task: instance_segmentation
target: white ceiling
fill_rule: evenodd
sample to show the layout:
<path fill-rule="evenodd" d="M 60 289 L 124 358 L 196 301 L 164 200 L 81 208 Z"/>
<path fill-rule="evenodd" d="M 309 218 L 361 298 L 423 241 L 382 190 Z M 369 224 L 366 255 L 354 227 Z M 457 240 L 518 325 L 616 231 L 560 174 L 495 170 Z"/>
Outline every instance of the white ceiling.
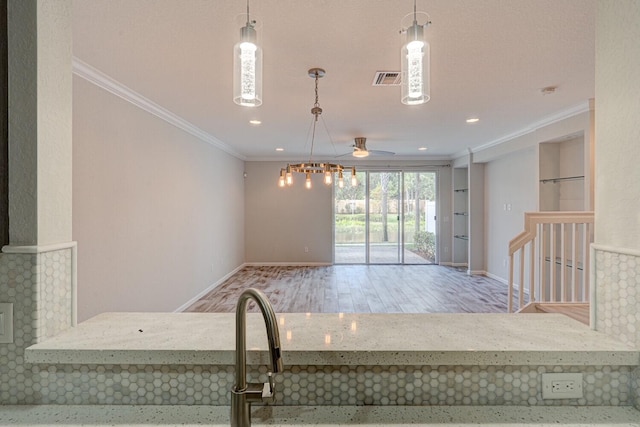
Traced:
<path fill-rule="evenodd" d="M 368 149 L 396 151 L 396 158 L 446 158 L 496 141 L 540 123 L 582 108 L 594 94 L 595 0 L 418 0 L 418 10 L 429 12 L 432 22 L 426 33 L 431 46 L 431 101 L 418 107 L 400 104 L 400 87 L 371 87 L 375 72 L 400 70 L 400 20 L 414 8 L 412 0 L 250 0 L 251 12 L 262 23 L 258 33 L 264 54 L 263 105 L 257 108 L 239 107 L 232 102 L 232 51 L 238 39 L 246 4 L 245 0 L 74 0 L 73 45 L 74 56 L 210 134 L 247 159 L 306 160 L 309 154 L 308 132 L 312 119 L 310 111 L 314 101 L 314 82 L 306 73 L 310 67 L 324 67 L 328 73 L 319 83 L 319 95 L 325 122 L 334 145 L 322 127 L 314 147 L 319 161 L 350 152 L 354 137 L 366 136 Z M 556 94 L 543 96 L 539 89 L 557 84 Z M 470 126 L 464 120 L 477 115 L 481 121 Z M 262 126 L 249 126 L 249 119 L 261 119 Z M 427 152 L 417 150 L 426 145 Z"/>

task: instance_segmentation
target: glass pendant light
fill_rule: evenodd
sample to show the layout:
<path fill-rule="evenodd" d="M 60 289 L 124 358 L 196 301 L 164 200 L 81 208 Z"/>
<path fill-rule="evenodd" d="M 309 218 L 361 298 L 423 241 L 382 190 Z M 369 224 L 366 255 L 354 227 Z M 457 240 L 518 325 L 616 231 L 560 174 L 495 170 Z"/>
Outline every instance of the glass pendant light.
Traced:
<path fill-rule="evenodd" d="M 306 173 L 306 178 L 305 185 L 307 189 L 311 189 L 312 188 L 311 175 L 310 173 Z"/>
<path fill-rule="evenodd" d="M 401 103 L 408 105 L 416 105 L 428 102 L 430 98 L 430 47 L 424 38 L 424 29 L 431 23 L 427 20 L 426 24 L 418 24 L 416 8 L 416 1 L 414 0 L 413 24 L 401 32 L 405 34 L 405 38 L 401 54 L 401 66 L 402 94 Z"/>
<path fill-rule="evenodd" d="M 234 46 L 234 93 L 233 98 L 235 103 L 242 106 L 255 107 L 262 105 L 262 50 L 257 43 L 256 20 L 250 20 L 249 9 L 249 2 L 247 1 L 246 25 L 241 28 L 241 34 L 240 41 Z"/>

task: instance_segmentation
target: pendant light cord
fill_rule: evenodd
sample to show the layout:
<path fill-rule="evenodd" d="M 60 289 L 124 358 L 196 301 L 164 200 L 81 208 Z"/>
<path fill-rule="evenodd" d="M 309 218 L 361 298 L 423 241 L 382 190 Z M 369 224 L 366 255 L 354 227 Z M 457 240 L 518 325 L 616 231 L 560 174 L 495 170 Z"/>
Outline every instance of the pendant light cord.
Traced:
<path fill-rule="evenodd" d="M 316 73 L 315 78 L 315 98 L 314 107 L 319 107 L 318 85 L 318 80 L 319 78 L 318 73 Z M 314 113 L 315 116 L 317 121 L 317 114 Z"/>
<path fill-rule="evenodd" d="M 316 130 L 316 126 L 318 119 L 319 112 L 322 111 L 319 105 L 318 84 L 319 76 L 316 71 L 315 78 L 315 98 L 314 107 L 312 110 L 312 112 L 315 117 L 313 123 L 312 136 L 310 152 L 309 163 L 311 163 L 313 155 L 314 143 Z"/>

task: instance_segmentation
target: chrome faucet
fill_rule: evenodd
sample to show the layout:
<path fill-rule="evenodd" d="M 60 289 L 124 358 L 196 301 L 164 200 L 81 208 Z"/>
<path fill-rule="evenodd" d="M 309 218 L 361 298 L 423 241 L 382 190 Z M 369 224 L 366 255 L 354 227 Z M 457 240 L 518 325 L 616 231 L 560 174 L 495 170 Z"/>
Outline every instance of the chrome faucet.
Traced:
<path fill-rule="evenodd" d="M 264 402 L 271 403 L 275 402 L 274 380 L 272 374 L 282 371 L 282 359 L 277 321 L 273 308 L 265 295 L 256 289 L 250 288 L 243 292 L 238 301 L 236 309 L 236 367 L 235 372 L 236 378 L 235 385 L 231 392 L 231 427 L 249 427 L 251 423 L 251 402 Z M 246 312 L 250 298 L 256 302 L 262 313 L 265 322 L 267 335 L 272 372 L 268 372 L 268 383 L 246 383 Z"/>

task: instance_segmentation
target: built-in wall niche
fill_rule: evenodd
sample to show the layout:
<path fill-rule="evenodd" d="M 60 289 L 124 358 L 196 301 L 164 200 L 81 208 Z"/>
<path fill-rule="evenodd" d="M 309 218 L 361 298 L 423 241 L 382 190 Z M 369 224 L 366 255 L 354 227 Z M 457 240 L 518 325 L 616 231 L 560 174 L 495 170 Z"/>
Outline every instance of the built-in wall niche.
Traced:
<path fill-rule="evenodd" d="M 466 267 L 468 263 L 469 231 L 469 200 L 468 177 L 468 168 L 453 168 L 453 175 L 453 241 L 452 245 L 453 249 L 453 266 Z"/>
<path fill-rule="evenodd" d="M 559 141 L 541 143 L 539 147 L 539 174 L 540 178 L 539 205 L 540 211 L 585 211 L 585 149 L 584 136 L 578 136 Z"/>

